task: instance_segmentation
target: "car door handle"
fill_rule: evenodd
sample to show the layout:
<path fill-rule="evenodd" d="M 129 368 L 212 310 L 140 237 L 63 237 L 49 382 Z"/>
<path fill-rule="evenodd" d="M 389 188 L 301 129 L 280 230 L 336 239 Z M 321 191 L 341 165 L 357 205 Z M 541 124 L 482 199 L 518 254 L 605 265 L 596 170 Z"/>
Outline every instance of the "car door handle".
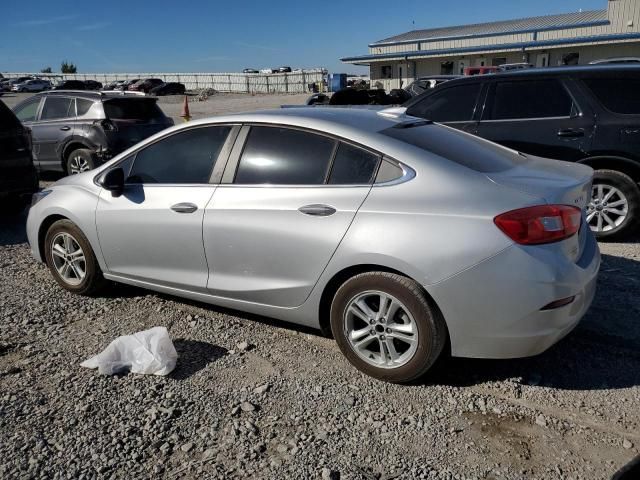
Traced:
<path fill-rule="evenodd" d="M 195 212 L 198 208 L 195 204 L 185 202 L 183 203 L 179 203 L 172 206 L 171 205 L 171 210 L 172 210 L 178 213 L 191 213 Z"/>
<path fill-rule="evenodd" d="M 59 129 L 62 131 L 69 131 L 70 129 L 70 127 L 68 126 L 64 126 Z"/>
<path fill-rule="evenodd" d="M 316 216 L 328 216 L 332 215 L 336 213 L 336 209 L 328 205 L 320 204 L 313 204 L 309 205 L 303 206 L 298 209 L 302 213 L 307 215 Z"/>
<path fill-rule="evenodd" d="M 566 129 L 562 129 L 557 132 L 558 137 L 567 138 L 571 138 L 584 137 L 585 133 L 584 130 Z"/>

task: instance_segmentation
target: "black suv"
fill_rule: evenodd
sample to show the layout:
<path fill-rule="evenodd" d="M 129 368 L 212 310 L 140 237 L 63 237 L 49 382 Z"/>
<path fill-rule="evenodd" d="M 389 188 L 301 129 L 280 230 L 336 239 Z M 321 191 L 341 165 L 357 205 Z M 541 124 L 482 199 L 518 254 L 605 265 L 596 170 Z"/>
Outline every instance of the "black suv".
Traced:
<path fill-rule="evenodd" d="M 14 111 L 19 120 L 32 130 L 33 150 L 36 167 L 41 171 L 62 171 L 68 174 L 76 174 L 92 169 L 117 154 L 142 140 L 172 125 L 174 120 L 165 116 L 156 103 L 158 99 L 132 93 L 50 91 L 35 95 L 17 105 Z"/>
<path fill-rule="evenodd" d="M 523 70 L 452 80 L 404 104 L 408 114 L 446 124 L 528 154 L 555 159 L 584 163 L 595 169 L 592 198 L 587 211 L 587 218 L 592 229 L 600 239 L 623 237 L 639 225 L 640 212 L 640 66 L 600 66 L 566 67 Z"/>
<path fill-rule="evenodd" d="M 38 178 L 33 164 L 31 152 L 31 139 L 29 130 L 23 126 L 13 113 L 4 103 L 0 100 L 0 211 L 8 211 L 12 212 L 20 210 L 28 203 L 32 194 L 38 190 Z"/>

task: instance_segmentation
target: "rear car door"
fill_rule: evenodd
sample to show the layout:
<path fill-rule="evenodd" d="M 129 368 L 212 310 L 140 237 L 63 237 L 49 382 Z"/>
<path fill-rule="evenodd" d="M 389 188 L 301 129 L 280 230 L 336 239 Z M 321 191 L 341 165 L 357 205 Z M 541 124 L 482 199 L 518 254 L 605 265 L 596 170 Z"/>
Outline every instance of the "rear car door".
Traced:
<path fill-rule="evenodd" d="M 595 123 L 594 115 L 588 105 L 584 102 L 577 103 L 570 91 L 569 81 L 558 78 L 547 78 L 519 79 L 509 78 L 507 79 L 495 79 L 490 85 L 481 120 L 478 126 L 477 134 L 482 137 L 519 151 L 533 155 L 561 160 L 572 161 L 583 159 L 590 146 Z"/>
<path fill-rule="evenodd" d="M 213 295 L 240 300 L 283 307 L 297 307 L 305 301 L 348 229 L 356 213 L 369 193 L 380 159 L 375 153 L 316 132 L 285 127 L 257 125 L 243 127 L 226 168 L 223 179 L 205 213 L 203 235 L 206 255 L 210 266 L 208 289 Z"/>
<path fill-rule="evenodd" d="M 179 131 L 146 146 L 118 164 L 125 170 L 126 184 L 122 195 L 115 197 L 107 190 L 101 192 L 96 213 L 96 222 L 100 245 L 109 273 L 120 277 L 152 282 L 178 288 L 205 289 L 209 270 L 202 242 L 202 225 L 205 209 L 216 187 L 211 182 L 212 171 L 224 149 L 233 126 L 201 126 Z"/>
<path fill-rule="evenodd" d="M 39 168 L 45 170 L 61 170 L 62 166 L 61 157 L 65 139 L 71 137 L 74 133 L 76 114 L 74 97 L 52 95 L 44 97 L 38 120 L 32 126 L 33 141 L 37 151 L 36 156 Z"/>
<path fill-rule="evenodd" d="M 476 112 L 478 111 L 482 92 L 482 82 L 474 81 L 450 86 L 446 85 L 440 87 L 432 93 L 423 95 L 407 109 L 407 114 L 447 125 L 469 133 L 476 133 L 477 125 L 477 119 Z"/>

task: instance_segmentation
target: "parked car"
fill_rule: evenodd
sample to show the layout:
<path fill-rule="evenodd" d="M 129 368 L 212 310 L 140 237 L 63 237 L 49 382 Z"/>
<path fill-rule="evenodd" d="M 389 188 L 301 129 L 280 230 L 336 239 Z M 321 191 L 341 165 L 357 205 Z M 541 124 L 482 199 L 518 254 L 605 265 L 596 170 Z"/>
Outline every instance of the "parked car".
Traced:
<path fill-rule="evenodd" d="M 129 87 L 130 86 L 140 81 L 140 79 L 131 79 L 129 80 L 123 81 L 120 85 L 115 88 L 119 90 L 127 91 Z"/>
<path fill-rule="evenodd" d="M 173 121 L 164 115 L 156 103 L 157 99 L 133 94 L 94 92 L 89 91 L 83 92 L 50 91 L 35 95 L 19 104 L 13 110 L 20 121 L 31 129 L 32 133 L 36 166 L 41 171 L 62 171 L 68 174 L 76 174 L 96 167 L 113 156 L 140 141 L 172 125 Z"/>
<path fill-rule="evenodd" d="M 282 66 L 277 69 L 278 74 L 279 73 L 291 73 L 292 71 L 291 67 L 287 66 Z"/>
<path fill-rule="evenodd" d="M 54 86 L 52 90 L 87 90 L 87 86 L 86 86 L 85 82 L 78 80 L 63 80 Z"/>
<path fill-rule="evenodd" d="M 30 77 L 22 77 L 6 79 L 1 82 L 0 83 L 0 90 L 7 91 L 11 91 L 14 85 L 20 84 L 33 79 L 33 77 L 28 76 Z"/>
<path fill-rule="evenodd" d="M 596 60 L 589 62 L 590 65 L 613 64 L 640 64 L 640 57 L 614 57 L 612 58 L 602 59 Z"/>
<path fill-rule="evenodd" d="M 175 82 L 170 82 L 168 83 L 164 83 L 151 89 L 149 92 L 150 94 L 158 96 L 169 95 L 183 95 L 186 90 L 184 84 Z"/>
<path fill-rule="evenodd" d="M 494 66 L 484 66 L 482 67 L 466 67 L 464 70 L 464 75 L 467 76 L 485 75 L 486 74 L 495 73 L 499 71 L 499 68 Z"/>
<path fill-rule="evenodd" d="M 443 123 L 531 155 L 581 163 L 593 167 L 596 171 L 587 216 L 590 225 L 599 239 L 623 238 L 638 226 L 640 213 L 640 117 L 640 66 L 603 65 L 599 66 L 565 67 L 523 70 L 473 78 L 454 80 L 405 104 L 408 114 Z"/>
<path fill-rule="evenodd" d="M 267 68 L 263 69 L 261 69 L 260 68 L 259 73 L 264 74 L 268 74 L 277 73 L 277 69 Z"/>
<path fill-rule="evenodd" d="M 421 94 L 428 90 L 432 89 L 446 82 L 461 77 L 458 75 L 434 75 L 432 76 L 420 77 L 408 85 L 405 89 L 411 96 L 416 96 Z"/>
<path fill-rule="evenodd" d="M 161 85 L 165 82 L 161 79 L 155 78 L 149 78 L 147 79 L 143 79 L 133 84 L 129 85 L 128 90 L 131 91 L 140 91 L 148 94 L 151 89 Z"/>
<path fill-rule="evenodd" d="M 14 213 L 23 209 L 29 202 L 32 194 L 38 191 L 38 177 L 33 163 L 31 149 L 31 136 L 28 128 L 24 127 L 9 108 L 0 100 L 0 212 Z"/>
<path fill-rule="evenodd" d="M 501 71 L 508 71 L 526 69 L 532 68 L 536 67 L 532 64 L 528 63 L 513 63 L 511 64 L 502 64 L 498 66 L 498 70 Z"/>
<path fill-rule="evenodd" d="M 250 68 L 246 68 L 241 72 L 246 74 L 249 73 L 254 74 L 259 73 L 259 71 L 255 69 Z"/>
<path fill-rule="evenodd" d="M 594 170 L 582 165 L 525 157 L 486 141 L 421 119 L 366 110 L 306 108 L 223 116 L 183 124 L 142 143 L 94 171 L 66 178 L 36 196 L 27 221 L 27 235 L 35 259 L 46 262 L 55 280 L 68 291 L 90 295 L 112 280 L 330 331 L 347 359 L 364 373 L 390 382 L 410 382 L 428 371 L 447 346 L 455 357 L 510 358 L 539 354 L 570 332 L 584 315 L 593 299 L 600 260 L 598 246 L 582 216 Z"/>
<path fill-rule="evenodd" d="M 103 84 L 100 82 L 93 80 L 85 80 L 84 82 L 87 90 L 99 90 L 103 88 Z"/>
<path fill-rule="evenodd" d="M 36 79 L 32 79 L 21 83 L 14 84 L 11 89 L 12 91 L 19 92 L 39 92 L 51 89 L 51 84 L 48 80 Z"/>

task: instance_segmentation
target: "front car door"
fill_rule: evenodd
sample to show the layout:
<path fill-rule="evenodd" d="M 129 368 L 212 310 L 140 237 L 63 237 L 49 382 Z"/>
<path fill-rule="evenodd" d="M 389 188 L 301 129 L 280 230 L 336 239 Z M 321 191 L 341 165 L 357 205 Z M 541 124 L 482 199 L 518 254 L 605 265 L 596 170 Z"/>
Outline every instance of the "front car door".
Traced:
<path fill-rule="evenodd" d="M 214 168 L 229 149 L 227 143 L 231 133 L 240 127 L 221 125 L 195 127 L 168 135 L 145 147 L 118 164 L 125 170 L 126 183 L 123 195 L 115 197 L 107 190 L 101 192 L 96 213 L 96 222 L 100 246 L 109 274 L 126 279 L 140 280 L 176 288 L 205 289 L 209 271 L 202 240 L 202 225 L 205 209 L 215 189 Z"/>
<path fill-rule="evenodd" d="M 305 301 L 345 234 L 356 213 L 368 194 L 380 160 L 379 155 L 320 133 L 292 128 L 256 125 L 243 127 L 229 160 L 223 179 L 206 211 L 203 235 L 206 255 L 210 266 L 208 289 L 211 294 L 232 299 L 282 307 L 297 307 Z"/>
<path fill-rule="evenodd" d="M 61 170 L 63 167 L 61 162 L 62 150 L 65 140 L 74 134 L 74 126 L 76 118 L 76 110 L 75 99 L 71 97 L 53 95 L 44 97 L 38 120 L 32 126 L 33 145 L 38 147 L 37 159 L 39 167 L 46 170 Z"/>
<path fill-rule="evenodd" d="M 479 81 L 465 82 L 463 83 L 440 86 L 431 93 L 422 96 L 414 103 L 408 107 L 407 114 L 447 125 L 472 134 L 476 132 L 477 124 L 476 116 L 479 109 L 481 94 L 483 90 L 483 84 Z"/>
<path fill-rule="evenodd" d="M 481 120 L 478 126 L 477 134 L 482 137 L 519 151 L 538 156 L 569 161 L 576 161 L 584 158 L 591 142 L 595 121 L 593 114 L 588 105 L 576 103 L 569 89 L 570 84 L 560 78 L 549 78 L 511 79 L 495 79 L 490 85 Z"/>

